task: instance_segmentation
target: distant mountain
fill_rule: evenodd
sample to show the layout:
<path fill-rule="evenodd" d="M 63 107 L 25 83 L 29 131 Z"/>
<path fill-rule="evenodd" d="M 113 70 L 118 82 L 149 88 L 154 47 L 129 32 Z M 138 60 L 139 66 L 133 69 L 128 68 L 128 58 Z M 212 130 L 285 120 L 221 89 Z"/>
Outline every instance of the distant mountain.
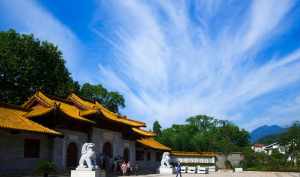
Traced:
<path fill-rule="evenodd" d="M 258 140 L 270 135 L 275 135 L 280 134 L 286 131 L 286 128 L 281 127 L 277 125 L 273 125 L 269 126 L 268 125 L 265 125 L 261 126 L 255 129 L 250 133 L 250 137 L 251 143 L 255 143 Z"/>
<path fill-rule="evenodd" d="M 259 139 L 255 141 L 255 143 L 269 145 L 267 144 L 271 144 L 275 142 L 279 142 L 280 138 L 282 134 L 271 134 L 273 135 L 268 135 Z"/>

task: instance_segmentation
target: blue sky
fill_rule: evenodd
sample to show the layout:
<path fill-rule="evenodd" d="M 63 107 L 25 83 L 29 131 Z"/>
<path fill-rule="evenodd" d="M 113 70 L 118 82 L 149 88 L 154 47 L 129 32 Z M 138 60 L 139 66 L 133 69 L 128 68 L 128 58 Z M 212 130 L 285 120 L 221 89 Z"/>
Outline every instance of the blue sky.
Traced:
<path fill-rule="evenodd" d="M 206 114 L 221 119 L 231 120 L 240 126 L 249 130 L 264 124 L 277 124 L 285 126 L 296 120 L 300 119 L 300 1 L 287 0 L 243 1 L 202 0 L 197 1 L 169 0 L 160 1 L 156 0 L 119 0 L 63 1 L 43 0 L 39 1 L 23 0 L 0 0 L 0 30 L 5 30 L 13 28 L 22 33 L 32 33 L 38 38 L 55 43 L 62 51 L 68 67 L 74 79 L 80 82 L 100 83 L 109 89 L 118 91 L 125 96 L 127 107 L 121 112 L 135 119 L 143 120 L 150 124 L 155 120 L 159 120 L 163 127 L 167 127 L 174 123 L 183 123 L 186 117 L 198 114 Z"/>

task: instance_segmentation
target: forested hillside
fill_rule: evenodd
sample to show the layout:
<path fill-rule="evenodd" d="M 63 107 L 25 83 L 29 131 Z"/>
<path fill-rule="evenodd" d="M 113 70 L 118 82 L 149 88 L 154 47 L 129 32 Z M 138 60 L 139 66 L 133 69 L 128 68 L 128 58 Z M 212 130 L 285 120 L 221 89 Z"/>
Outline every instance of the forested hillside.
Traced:
<path fill-rule="evenodd" d="M 273 125 L 269 126 L 267 125 L 263 125 L 255 129 L 250 133 L 251 143 L 256 143 L 257 141 L 258 140 L 267 136 L 272 135 L 280 134 L 286 131 L 286 129 L 277 125 Z"/>
<path fill-rule="evenodd" d="M 159 141 L 164 144 L 170 146 L 173 150 L 190 151 L 215 151 L 219 152 L 228 153 L 236 151 L 242 151 L 246 147 L 250 146 L 249 137 L 249 133 L 245 130 L 240 128 L 232 123 L 223 120 L 219 120 L 205 115 L 199 115 L 197 116 L 191 117 L 186 120 L 186 124 L 180 125 L 173 125 L 172 127 L 162 130 L 157 139 Z"/>

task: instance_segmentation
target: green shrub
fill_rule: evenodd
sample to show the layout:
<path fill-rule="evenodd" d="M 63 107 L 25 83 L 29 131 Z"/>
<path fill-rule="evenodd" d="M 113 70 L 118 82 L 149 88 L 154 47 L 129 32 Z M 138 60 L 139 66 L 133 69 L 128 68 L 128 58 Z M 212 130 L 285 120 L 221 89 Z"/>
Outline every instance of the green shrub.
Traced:
<path fill-rule="evenodd" d="M 44 177 L 47 177 L 49 173 L 53 173 L 56 172 L 56 168 L 54 163 L 50 161 L 44 160 L 42 160 L 37 163 L 36 172 L 39 174 L 43 174 Z"/>
<path fill-rule="evenodd" d="M 228 169 L 232 169 L 233 167 L 230 161 L 228 160 L 226 160 L 225 163 L 225 168 Z"/>

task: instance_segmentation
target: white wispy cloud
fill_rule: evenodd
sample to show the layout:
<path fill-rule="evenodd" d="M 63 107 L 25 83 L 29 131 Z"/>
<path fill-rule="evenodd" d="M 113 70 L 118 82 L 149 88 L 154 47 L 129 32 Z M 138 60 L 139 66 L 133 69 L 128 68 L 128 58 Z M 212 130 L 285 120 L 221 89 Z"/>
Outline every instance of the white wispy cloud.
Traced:
<path fill-rule="evenodd" d="M 277 123 L 282 126 L 286 127 L 290 126 L 292 122 L 300 120 L 299 111 L 300 113 L 300 96 L 298 96 L 288 102 L 284 102 L 279 104 L 274 105 L 266 109 L 265 112 L 254 120 L 249 121 L 245 127 L 248 128 L 252 129 L 253 127 L 257 127 L 261 125 L 274 125 L 272 124 Z"/>
<path fill-rule="evenodd" d="M 5 20 L 9 21 L 9 28 L 17 29 L 17 32 L 34 34 L 34 36 L 42 40 L 46 40 L 53 43 L 58 46 L 62 53 L 68 67 L 71 71 L 73 75 L 76 79 L 80 79 L 82 80 L 87 79 L 84 73 L 81 73 L 79 69 L 80 65 L 80 61 L 83 57 L 81 52 L 83 48 L 82 44 L 73 32 L 43 7 L 36 1 L 30 0 L 2 0 L 0 3 L 2 14 L 4 16 Z"/>
<path fill-rule="evenodd" d="M 72 30 L 36 1 L 17 0 L 19 1 L 1 0 L 0 4 L 1 14 L 19 32 L 32 33 L 37 37 L 57 44 L 62 51 L 68 67 L 76 80 L 94 82 L 99 79 L 101 83 L 113 90 L 121 92 L 125 96 L 127 108 L 123 111 L 132 117 L 144 120 L 149 123 L 158 120 L 166 127 L 173 123 L 182 123 L 187 117 L 197 114 L 207 114 L 219 118 L 239 121 L 243 127 L 251 129 L 261 124 L 274 123 L 283 123 L 299 119 L 297 116 L 300 112 L 298 99 L 285 101 L 279 104 L 271 104 L 254 117 L 250 117 L 240 108 L 247 107 L 252 100 L 259 99 L 267 94 L 288 88 L 292 84 L 299 83 L 300 57 L 300 49 L 295 49 L 283 55 L 276 55 L 281 52 L 275 50 L 264 55 L 259 55 L 272 44 L 274 40 L 289 29 L 290 25 L 289 14 L 294 7 L 295 1 L 288 0 L 276 1 L 221 1 L 208 0 L 198 1 L 173 1 L 169 0 L 161 1 L 141 1 L 137 0 L 125 1 L 120 0 L 110 1 L 98 1 L 99 8 L 91 25 L 95 33 L 100 39 L 109 44 L 113 49 L 108 62 L 103 63 L 103 55 L 99 54 L 99 75 L 90 72 L 84 62 L 88 52 L 79 39 Z M 253 111 L 257 111 L 253 105 Z"/>
<path fill-rule="evenodd" d="M 286 19 L 293 6 L 293 1 L 254 1 L 239 14 L 240 18 L 230 16 L 217 26 L 212 25 L 210 20 L 216 20 L 223 21 L 222 17 L 215 18 L 222 9 L 223 3 L 214 3 L 217 1 L 202 1 L 198 4 L 192 4 L 196 11 L 193 17 L 190 12 L 191 4 L 187 1 L 124 1 L 100 2 L 98 6 L 110 9 L 106 15 L 107 21 L 102 20 L 103 25 L 112 25 L 111 31 L 105 33 L 96 27 L 94 29 L 100 37 L 103 38 L 115 48 L 111 64 L 99 64 L 102 83 L 112 89 L 117 90 L 125 95 L 127 102 L 126 113 L 136 117 L 144 117 L 148 123 L 156 119 L 166 126 L 176 122 L 181 123 L 186 117 L 197 114 L 206 114 L 231 120 L 240 119 L 245 119 L 243 113 L 235 109 L 246 104 L 250 101 L 270 92 L 286 87 L 300 80 L 298 72 L 300 68 L 300 50 L 296 50 L 284 56 L 276 57 L 274 53 L 263 59 L 265 63 L 259 63 L 258 53 L 268 46 L 270 41 L 285 31 L 282 26 L 287 27 Z M 233 2 L 229 1 L 226 7 L 230 7 Z"/>

